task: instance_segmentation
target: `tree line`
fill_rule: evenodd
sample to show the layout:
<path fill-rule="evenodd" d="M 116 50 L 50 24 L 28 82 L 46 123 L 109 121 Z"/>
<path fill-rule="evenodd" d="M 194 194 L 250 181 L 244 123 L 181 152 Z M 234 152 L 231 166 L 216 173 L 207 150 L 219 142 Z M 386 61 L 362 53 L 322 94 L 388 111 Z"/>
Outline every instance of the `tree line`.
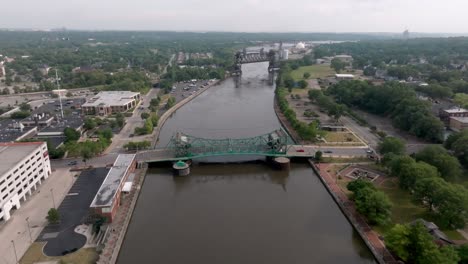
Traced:
<path fill-rule="evenodd" d="M 357 107 L 374 114 L 391 118 L 394 126 L 400 129 L 407 131 L 416 136 L 432 142 L 442 142 L 444 125 L 430 112 L 430 103 L 419 100 L 414 90 L 407 85 L 396 82 L 388 82 L 380 86 L 375 86 L 368 82 L 354 80 L 352 81 L 342 81 L 328 88 L 327 93 L 333 96 L 338 102 L 343 103 L 350 107 Z"/>

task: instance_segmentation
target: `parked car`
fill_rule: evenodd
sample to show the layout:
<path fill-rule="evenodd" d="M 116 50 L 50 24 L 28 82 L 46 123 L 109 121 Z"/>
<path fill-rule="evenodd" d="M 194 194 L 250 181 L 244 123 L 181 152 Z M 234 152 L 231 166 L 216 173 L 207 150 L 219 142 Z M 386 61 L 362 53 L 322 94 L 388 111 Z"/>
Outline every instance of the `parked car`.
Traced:
<path fill-rule="evenodd" d="M 325 150 L 324 153 L 333 153 L 333 151 L 329 150 Z"/>
<path fill-rule="evenodd" d="M 71 161 L 67 164 L 70 166 L 77 165 L 77 161 Z"/>

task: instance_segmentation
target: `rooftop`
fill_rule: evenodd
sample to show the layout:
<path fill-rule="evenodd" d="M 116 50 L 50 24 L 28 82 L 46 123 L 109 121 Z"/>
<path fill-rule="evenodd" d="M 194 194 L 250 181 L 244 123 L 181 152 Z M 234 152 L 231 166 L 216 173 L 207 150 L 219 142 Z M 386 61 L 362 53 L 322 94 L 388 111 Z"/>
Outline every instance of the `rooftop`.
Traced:
<path fill-rule="evenodd" d="M 114 106 L 127 104 L 134 100 L 133 98 L 139 94 L 138 92 L 124 91 L 105 91 L 99 93 L 93 97 L 91 99 L 87 100 L 85 104 L 83 104 L 83 107 L 95 107 L 101 105 Z"/>
<path fill-rule="evenodd" d="M 453 119 L 462 123 L 468 123 L 468 117 L 450 117 L 450 119 Z"/>
<path fill-rule="evenodd" d="M 0 142 L 12 142 L 17 140 L 21 137 L 29 133 L 32 133 L 32 129 L 33 130 L 37 129 L 34 127 L 24 127 L 18 120 L 7 119 L 0 121 Z"/>
<path fill-rule="evenodd" d="M 352 56 L 350 55 L 340 54 L 342 55 L 336 55 L 335 58 L 352 58 Z"/>
<path fill-rule="evenodd" d="M 120 154 L 117 158 L 112 167 L 108 173 L 103 183 L 97 193 L 90 206 L 91 207 L 107 207 L 111 206 L 118 189 L 122 182 L 125 175 L 126 175 L 130 165 L 131 165 L 135 158 L 136 154 Z"/>
<path fill-rule="evenodd" d="M 335 77 L 340 78 L 354 78 L 354 75 L 352 74 L 335 74 Z"/>
<path fill-rule="evenodd" d="M 33 152 L 43 144 L 43 142 L 17 142 L 15 143 L 0 143 L 0 160 L 2 161 L 0 164 L 0 178 L 7 172 L 20 162 L 29 154 Z"/>
<path fill-rule="evenodd" d="M 450 113 L 467 113 L 468 111 L 468 110 L 467 110 L 463 108 L 451 108 L 453 109 L 448 109 L 444 110 L 445 112 Z"/>

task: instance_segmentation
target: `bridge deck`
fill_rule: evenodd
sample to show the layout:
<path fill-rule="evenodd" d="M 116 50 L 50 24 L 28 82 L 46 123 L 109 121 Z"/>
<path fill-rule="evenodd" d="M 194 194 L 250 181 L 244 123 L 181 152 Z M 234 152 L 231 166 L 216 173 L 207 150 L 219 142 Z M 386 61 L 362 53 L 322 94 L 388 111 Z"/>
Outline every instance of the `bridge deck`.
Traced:
<path fill-rule="evenodd" d="M 157 149 L 144 151 L 137 153 L 136 160 L 139 162 L 149 163 L 152 162 L 158 162 L 171 161 L 186 160 L 193 159 L 205 157 L 220 156 L 239 155 L 258 155 L 276 157 L 313 157 L 316 152 L 306 148 L 304 148 L 300 145 L 288 145 L 287 148 L 288 149 L 286 153 L 269 153 L 247 152 L 213 152 L 197 154 L 187 157 L 176 157 L 174 151 L 169 149 Z"/>

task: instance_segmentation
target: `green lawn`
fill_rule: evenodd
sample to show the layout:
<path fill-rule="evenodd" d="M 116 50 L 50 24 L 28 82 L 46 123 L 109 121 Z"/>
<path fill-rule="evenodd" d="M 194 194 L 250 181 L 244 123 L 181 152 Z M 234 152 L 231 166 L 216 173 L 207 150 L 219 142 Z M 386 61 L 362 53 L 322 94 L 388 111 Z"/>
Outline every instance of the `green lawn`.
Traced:
<path fill-rule="evenodd" d="M 309 66 L 300 67 L 297 69 L 292 71 L 291 74 L 293 78 L 297 81 L 303 79 L 303 75 L 305 72 L 309 72 L 312 76 L 308 79 L 323 78 L 335 74 L 335 70 L 331 69 L 329 65 L 313 65 Z"/>
<path fill-rule="evenodd" d="M 381 186 L 377 186 L 377 188 L 385 192 L 391 201 L 393 205 L 392 210 L 391 223 L 385 226 L 375 226 L 372 228 L 379 233 L 384 234 L 391 229 L 393 225 L 398 223 L 400 224 L 409 223 L 419 218 L 425 219 L 427 221 L 435 222 L 437 225 L 437 222 L 428 211 L 427 208 L 425 208 L 412 202 L 411 196 L 408 191 L 403 190 L 398 187 L 397 184 L 391 181 L 387 181 Z M 463 236 L 455 230 L 449 230 L 441 229 L 450 239 L 457 240 L 464 240 Z"/>
<path fill-rule="evenodd" d="M 73 264 L 89 264 L 96 263 L 98 258 L 98 254 L 95 248 L 82 248 L 75 252 L 61 257 L 50 257 L 46 256 L 42 253 L 42 249 L 46 243 L 42 242 L 34 242 L 29 248 L 19 262 L 21 264 L 31 264 L 40 262 L 51 261 L 62 261 L 62 263 Z"/>

